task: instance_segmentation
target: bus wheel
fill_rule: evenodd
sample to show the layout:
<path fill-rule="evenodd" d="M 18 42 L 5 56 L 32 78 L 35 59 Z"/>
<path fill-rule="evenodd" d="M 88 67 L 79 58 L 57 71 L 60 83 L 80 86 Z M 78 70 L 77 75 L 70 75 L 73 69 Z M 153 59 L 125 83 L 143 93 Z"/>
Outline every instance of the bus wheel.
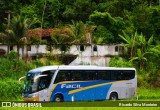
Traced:
<path fill-rule="evenodd" d="M 113 100 L 118 100 L 118 94 L 116 93 L 111 93 L 110 96 L 110 98 L 108 99 Z"/>
<path fill-rule="evenodd" d="M 62 95 L 56 95 L 54 98 L 54 102 L 62 102 L 63 100 L 63 99 Z"/>

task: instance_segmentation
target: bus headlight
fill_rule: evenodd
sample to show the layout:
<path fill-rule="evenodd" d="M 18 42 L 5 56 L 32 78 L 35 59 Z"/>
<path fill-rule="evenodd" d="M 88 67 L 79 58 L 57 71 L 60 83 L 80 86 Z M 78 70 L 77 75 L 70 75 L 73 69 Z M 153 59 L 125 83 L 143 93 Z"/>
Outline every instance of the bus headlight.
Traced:
<path fill-rule="evenodd" d="M 39 101 L 39 97 L 38 93 L 34 93 L 32 94 L 28 94 L 28 97 L 24 97 L 24 101 Z"/>

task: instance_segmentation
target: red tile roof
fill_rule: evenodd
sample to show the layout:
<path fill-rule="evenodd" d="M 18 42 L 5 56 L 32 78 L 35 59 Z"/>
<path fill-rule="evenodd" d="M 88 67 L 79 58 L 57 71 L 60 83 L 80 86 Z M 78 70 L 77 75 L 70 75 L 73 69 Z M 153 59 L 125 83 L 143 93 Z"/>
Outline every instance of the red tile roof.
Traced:
<path fill-rule="evenodd" d="M 39 28 L 35 29 L 31 29 L 27 31 L 27 35 L 30 37 L 42 37 L 40 36 L 45 37 L 50 37 L 50 36 L 54 29 L 53 28 L 47 29 L 42 29 L 42 30 Z"/>
<path fill-rule="evenodd" d="M 50 37 L 52 32 L 57 29 L 59 28 L 52 28 L 46 29 L 42 29 L 42 32 L 40 28 L 36 28 L 38 29 L 31 29 L 27 31 L 27 35 L 30 37 L 42 37 L 40 36 L 45 37 Z M 68 34 L 68 32 L 67 28 L 64 28 L 62 31 L 63 34 Z"/>

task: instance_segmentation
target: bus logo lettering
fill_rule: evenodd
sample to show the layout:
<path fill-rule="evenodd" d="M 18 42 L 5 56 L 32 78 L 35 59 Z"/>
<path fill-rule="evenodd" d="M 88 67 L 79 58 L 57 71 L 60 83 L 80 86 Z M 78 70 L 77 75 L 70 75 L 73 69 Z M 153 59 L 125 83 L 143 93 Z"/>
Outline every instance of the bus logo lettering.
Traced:
<path fill-rule="evenodd" d="M 62 83 L 61 88 L 82 88 L 80 84 L 63 84 Z"/>

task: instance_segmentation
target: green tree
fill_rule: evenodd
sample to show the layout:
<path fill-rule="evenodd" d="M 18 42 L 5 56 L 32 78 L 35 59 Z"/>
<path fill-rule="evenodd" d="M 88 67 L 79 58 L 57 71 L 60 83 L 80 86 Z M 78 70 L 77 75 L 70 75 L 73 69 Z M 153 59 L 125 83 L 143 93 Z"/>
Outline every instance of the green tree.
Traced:
<path fill-rule="evenodd" d="M 120 35 L 119 35 L 125 42 L 124 46 L 129 47 L 127 48 L 131 48 L 127 51 L 129 51 L 129 53 L 131 53 L 130 57 L 130 61 L 133 62 L 138 61 L 139 67 L 141 69 L 146 69 L 143 67 L 147 66 L 146 64 L 147 61 L 154 62 L 154 60 L 152 60 L 150 56 L 155 57 L 157 57 L 159 55 L 160 51 L 158 48 L 160 46 L 156 45 L 153 45 L 153 36 L 150 37 L 149 40 L 146 40 L 145 36 L 141 33 L 140 35 L 135 32 L 135 34 L 133 34 L 130 36 L 125 33 L 124 32 L 124 36 Z"/>
<path fill-rule="evenodd" d="M 58 25 L 59 25 L 61 18 L 62 12 L 60 11 L 63 7 L 60 2 L 59 0 L 40 0 L 37 4 L 36 2 L 36 7 L 38 10 L 37 14 L 39 15 L 38 19 L 40 20 L 40 23 L 42 23 L 42 18 L 43 20 L 43 26 L 41 27 L 45 28 L 54 27 Z"/>
<path fill-rule="evenodd" d="M 133 14 L 133 18 L 132 21 L 135 27 L 135 28 L 139 34 L 141 33 L 145 36 L 146 36 L 147 39 L 149 39 L 149 38 L 153 33 L 153 28 L 151 23 L 150 22 L 152 17 L 151 14 L 151 8 L 149 8 L 147 2 L 141 2 L 141 4 L 136 6 L 135 8 L 134 6 L 134 9 L 132 13 Z"/>
<path fill-rule="evenodd" d="M 135 56 L 136 52 L 137 44 L 138 35 L 137 32 L 136 32 L 130 36 L 128 35 L 124 32 L 123 33 L 124 36 L 120 35 L 118 36 L 124 40 L 122 41 L 126 41 L 125 42 L 124 46 L 128 48 L 129 50 L 127 51 L 130 51 L 130 56 L 131 58 Z"/>
<path fill-rule="evenodd" d="M 65 2 L 64 7 L 65 8 L 62 15 L 63 15 L 64 20 L 70 21 L 71 20 L 78 21 L 82 21 L 84 22 L 88 20 L 90 14 L 94 11 L 96 7 L 96 3 L 94 1 L 90 0 L 69 0 L 71 1 L 66 0 L 62 0 L 62 2 Z"/>
<path fill-rule="evenodd" d="M 141 51 L 141 54 L 145 57 L 146 57 L 147 60 L 146 61 L 152 62 L 156 62 L 156 59 L 153 60 L 152 58 L 157 58 L 158 59 L 159 54 L 160 56 L 160 52 L 159 45 L 155 44 L 154 43 L 154 38 L 152 35 L 147 41 L 144 35 L 142 33 L 140 36 L 139 34 L 138 41 L 137 45 L 138 43 L 138 47 Z M 140 64 L 141 66 L 139 67 L 144 68 L 145 64 L 145 61 L 141 61 Z"/>
<path fill-rule="evenodd" d="M 26 17 L 29 21 L 33 21 L 32 20 L 34 17 L 36 19 L 36 23 L 35 23 L 30 27 L 32 28 L 36 28 L 41 26 L 41 18 L 39 14 L 38 15 L 39 11 L 39 10 L 36 4 L 29 4 L 31 5 L 26 5 L 22 7 L 21 7 L 20 11 L 21 15 Z"/>
<path fill-rule="evenodd" d="M 14 43 L 13 42 L 17 45 L 17 52 L 18 54 L 17 59 L 19 59 L 19 51 L 20 47 L 24 45 L 25 44 L 27 48 L 27 43 L 29 39 L 26 33 L 27 31 L 27 29 L 29 29 L 31 25 L 35 22 L 35 18 L 33 21 L 29 21 L 27 18 L 20 15 L 17 15 L 16 17 L 15 15 L 11 21 L 10 28 L 12 32 L 13 41 L 10 42 Z M 27 50 L 26 51 L 27 53 Z"/>
<path fill-rule="evenodd" d="M 67 26 L 68 35 L 71 37 L 71 43 L 75 44 L 76 43 L 80 44 L 83 43 L 92 43 L 92 40 L 91 42 L 92 38 L 92 33 L 96 27 L 97 26 L 84 24 L 82 21 L 77 22 L 73 21 L 72 20 L 72 24 Z"/>
<path fill-rule="evenodd" d="M 119 17 L 112 17 L 110 13 L 106 12 L 101 12 L 95 11 L 94 13 L 90 15 L 90 21 L 94 23 L 95 25 L 99 26 L 103 26 L 107 29 L 110 34 L 106 34 L 110 36 L 106 36 L 107 38 L 112 39 L 110 35 L 112 35 L 112 36 L 114 40 L 109 43 L 116 43 L 121 41 L 121 39 L 119 39 L 118 34 L 122 33 L 122 30 L 125 29 L 125 21 L 124 23 L 123 18 Z"/>
<path fill-rule="evenodd" d="M 111 44 L 109 43 L 114 42 L 114 37 L 112 33 L 106 28 L 105 27 L 100 25 L 101 26 L 97 26 L 97 28 L 95 32 L 93 32 L 93 43 L 100 44 Z"/>
<path fill-rule="evenodd" d="M 72 39 L 71 43 L 75 44 L 76 43 L 80 43 L 78 44 L 82 43 L 85 43 L 86 39 L 86 35 L 85 37 L 86 33 L 85 27 L 86 27 L 84 23 L 82 21 L 78 22 L 72 21 L 72 24 L 70 25 L 68 25 L 69 36 L 73 37 L 72 38 Z"/>
<path fill-rule="evenodd" d="M 19 13 L 19 12 L 18 8 L 19 10 L 21 6 L 21 2 L 20 4 L 18 0 L 8 0 L 10 1 L 6 0 L 0 0 L 0 7 L 1 5 L 0 10 L 0 14 L 1 12 L 0 17 L 0 24 L 2 24 L 6 22 L 5 19 L 6 18 L 7 18 L 10 13 L 11 18 L 13 14 L 18 13 Z M 4 31 L 5 29 L 6 28 L 2 26 L 4 25 L 0 25 L 0 31 Z"/>
<path fill-rule="evenodd" d="M 141 71 L 143 69 L 144 69 L 145 62 L 147 62 L 147 58 L 144 56 L 148 53 L 143 53 L 142 54 L 141 49 L 137 49 L 137 56 L 133 57 L 132 56 L 130 61 L 132 62 L 134 61 L 138 61 L 139 64 L 140 62 L 140 66 L 139 66 Z"/>
<path fill-rule="evenodd" d="M 70 40 L 70 36 L 67 34 L 65 30 L 66 30 L 65 26 L 64 28 L 61 28 L 53 30 L 53 32 L 51 34 L 51 38 L 53 43 L 52 44 L 54 43 L 54 47 L 59 49 L 61 52 L 61 54 L 63 50 L 64 52 L 68 49 L 66 47 L 68 46 L 65 44 L 69 44 Z"/>
<path fill-rule="evenodd" d="M 5 29 L 3 33 L 2 31 L 0 34 L 0 42 L 4 43 L 2 44 L 7 44 L 7 58 L 8 58 L 10 47 L 11 46 L 15 45 L 14 44 L 13 40 L 14 42 L 13 31 L 9 28 L 11 27 L 8 27 L 5 23 L 4 25 Z"/>
<path fill-rule="evenodd" d="M 160 6 L 154 6 L 156 7 L 152 7 L 151 10 L 152 10 L 151 13 L 151 18 L 150 22 L 151 26 L 150 28 L 152 28 L 152 32 L 151 32 L 153 35 L 155 39 L 155 41 L 158 41 L 160 37 L 160 33 L 159 35 L 160 29 Z"/>

